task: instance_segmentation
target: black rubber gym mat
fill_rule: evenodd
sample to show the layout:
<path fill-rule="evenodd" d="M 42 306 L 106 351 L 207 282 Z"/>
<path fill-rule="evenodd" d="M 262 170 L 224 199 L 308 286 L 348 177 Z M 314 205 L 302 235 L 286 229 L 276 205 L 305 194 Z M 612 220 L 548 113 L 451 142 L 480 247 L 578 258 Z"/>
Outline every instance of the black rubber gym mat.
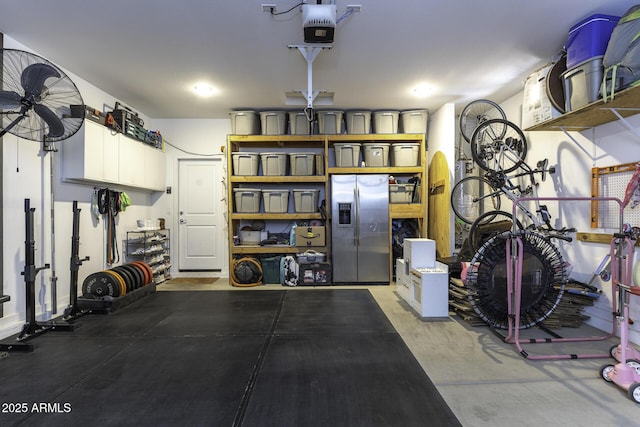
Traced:
<path fill-rule="evenodd" d="M 74 332 L 49 332 L 30 341 L 37 346 L 33 353 L 14 353 L 0 361 L 0 402 L 20 404 L 0 413 L 0 425 L 152 425 L 156 426 L 189 425 L 225 426 L 408 425 L 459 425 L 457 420 L 368 291 L 328 289 L 323 290 L 159 292 L 108 315 L 91 315 L 80 317 Z"/>
<path fill-rule="evenodd" d="M 324 335 L 365 333 L 397 333 L 370 293 L 366 290 L 332 290 L 315 290 L 311 292 L 288 292 L 277 323 L 275 332 L 279 334 L 319 334 Z"/>
<path fill-rule="evenodd" d="M 460 425 L 456 418 L 430 380 L 397 334 L 365 334 L 321 336 L 315 335 L 297 335 L 275 336 L 265 358 L 244 416 L 243 425 L 250 426 L 408 426 L 451 426 Z"/>

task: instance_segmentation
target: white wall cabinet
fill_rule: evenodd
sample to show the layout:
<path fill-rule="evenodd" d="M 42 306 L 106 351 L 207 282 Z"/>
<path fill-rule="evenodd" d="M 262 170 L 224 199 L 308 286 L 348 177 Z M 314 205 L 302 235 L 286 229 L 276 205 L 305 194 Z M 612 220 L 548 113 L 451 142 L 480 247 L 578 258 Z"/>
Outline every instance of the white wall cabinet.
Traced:
<path fill-rule="evenodd" d="M 165 187 L 165 173 L 166 169 L 164 152 L 141 142 L 118 133 L 113 133 L 110 129 L 90 121 L 85 121 L 84 127 L 75 135 L 63 143 L 62 151 L 63 167 L 63 177 L 64 181 L 106 184 L 112 184 L 157 191 L 162 191 Z"/>

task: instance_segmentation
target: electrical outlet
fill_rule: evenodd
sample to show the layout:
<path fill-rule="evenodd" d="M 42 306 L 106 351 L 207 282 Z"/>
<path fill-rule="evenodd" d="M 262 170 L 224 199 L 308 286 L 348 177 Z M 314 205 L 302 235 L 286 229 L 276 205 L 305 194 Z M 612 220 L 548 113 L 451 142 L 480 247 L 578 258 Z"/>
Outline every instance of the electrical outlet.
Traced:
<path fill-rule="evenodd" d="M 362 6 L 360 5 L 347 5 L 346 7 L 347 11 L 360 12 Z"/>
<path fill-rule="evenodd" d="M 271 12 L 275 10 L 276 6 L 275 4 L 263 4 L 261 5 L 263 13 L 264 12 Z"/>

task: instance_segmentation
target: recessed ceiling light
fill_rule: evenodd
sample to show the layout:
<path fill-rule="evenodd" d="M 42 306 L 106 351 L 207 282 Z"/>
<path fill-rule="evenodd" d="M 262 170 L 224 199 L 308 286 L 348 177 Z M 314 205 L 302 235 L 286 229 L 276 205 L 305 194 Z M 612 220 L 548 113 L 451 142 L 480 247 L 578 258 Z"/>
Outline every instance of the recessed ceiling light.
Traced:
<path fill-rule="evenodd" d="M 433 91 L 433 87 L 427 84 L 420 84 L 412 89 L 412 92 L 414 96 L 419 97 L 426 97 L 430 95 Z"/>
<path fill-rule="evenodd" d="M 216 91 L 214 87 L 207 83 L 196 83 L 198 84 L 194 85 L 193 90 L 196 94 L 202 97 L 206 97 L 214 95 Z"/>

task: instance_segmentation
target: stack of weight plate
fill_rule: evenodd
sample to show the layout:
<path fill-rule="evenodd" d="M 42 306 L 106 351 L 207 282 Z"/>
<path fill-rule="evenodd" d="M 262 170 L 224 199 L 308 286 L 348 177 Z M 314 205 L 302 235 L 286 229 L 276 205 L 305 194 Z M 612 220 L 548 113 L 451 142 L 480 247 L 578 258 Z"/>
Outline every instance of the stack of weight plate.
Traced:
<path fill-rule="evenodd" d="M 89 275 L 83 282 L 83 296 L 103 297 L 107 296 L 115 298 L 125 295 L 152 282 L 153 280 L 153 274 L 151 268 L 147 263 L 141 262 L 132 262 Z"/>

